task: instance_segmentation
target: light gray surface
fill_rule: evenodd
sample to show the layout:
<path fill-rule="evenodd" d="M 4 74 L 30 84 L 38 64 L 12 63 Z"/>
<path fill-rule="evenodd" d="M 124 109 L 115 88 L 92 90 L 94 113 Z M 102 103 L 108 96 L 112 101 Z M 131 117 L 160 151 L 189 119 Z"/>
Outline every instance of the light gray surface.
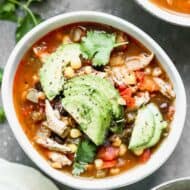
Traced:
<path fill-rule="evenodd" d="M 92 10 L 106 12 L 123 18 L 135 24 L 146 32 L 162 46 L 173 60 L 184 81 L 188 100 L 188 112 L 184 131 L 181 139 L 175 151 L 168 161 L 156 172 L 151 176 L 140 182 L 131 186 L 123 188 L 121 189 L 134 190 L 148 190 L 156 185 L 168 180 L 178 177 L 190 176 L 190 138 L 189 123 L 190 113 L 189 106 L 190 102 L 189 98 L 190 90 L 189 91 L 190 83 L 190 28 L 184 28 L 171 25 L 159 20 L 143 10 L 135 4 L 134 0 L 50 0 L 37 7 L 33 7 L 42 14 L 43 18 L 47 18 L 61 13 L 79 10 Z M 0 157 L 2 157 L 9 160 L 36 167 L 34 163 L 24 154 L 14 137 L 7 123 L 0 126 Z M 15 25 L 8 22 L 0 22 L 0 66 L 4 66 L 12 49 L 13 49 L 15 44 L 14 39 L 14 35 Z M 61 190 L 70 189 L 70 188 L 59 185 Z"/>

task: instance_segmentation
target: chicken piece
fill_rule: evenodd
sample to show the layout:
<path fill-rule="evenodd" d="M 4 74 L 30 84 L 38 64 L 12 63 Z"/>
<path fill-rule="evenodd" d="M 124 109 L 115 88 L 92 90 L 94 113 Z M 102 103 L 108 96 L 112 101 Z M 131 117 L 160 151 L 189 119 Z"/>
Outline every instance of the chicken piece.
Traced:
<path fill-rule="evenodd" d="M 131 56 L 126 58 L 125 62 L 126 66 L 129 71 L 134 71 L 139 70 L 144 68 L 150 64 L 154 57 L 154 55 L 152 52 L 149 56 L 147 53 L 142 53 L 137 56 Z"/>
<path fill-rule="evenodd" d="M 53 110 L 53 109 L 50 104 L 48 100 L 47 99 L 45 103 L 46 107 L 45 105 L 45 110 L 47 121 L 47 127 L 55 133 L 61 137 L 64 138 L 67 133 L 69 128 L 68 125 L 69 125 L 67 121 L 68 120 L 61 121 L 60 119 L 60 115 L 58 111 L 57 110 Z"/>
<path fill-rule="evenodd" d="M 170 99 L 176 98 L 175 97 L 175 93 L 171 85 L 172 84 L 170 84 L 166 82 L 160 78 L 156 77 L 153 78 L 157 85 L 158 85 L 159 89 L 162 94 Z"/>
<path fill-rule="evenodd" d="M 51 161 L 52 168 L 53 167 L 57 169 L 60 169 L 64 167 L 64 166 L 68 166 L 72 164 L 71 160 L 68 159 L 68 157 L 60 153 L 55 152 L 52 152 L 48 153 L 48 156 Z"/>
<path fill-rule="evenodd" d="M 138 108 L 142 106 L 143 105 L 148 103 L 150 99 L 150 96 L 148 92 L 140 92 L 140 94 L 139 92 L 137 96 L 134 96 L 135 100 L 135 108 Z"/>
<path fill-rule="evenodd" d="M 44 138 L 49 138 L 51 134 L 51 130 L 46 127 L 47 126 L 46 122 L 43 122 L 39 129 L 38 128 L 37 134 L 37 138 L 41 138 L 46 139 Z"/>
<path fill-rule="evenodd" d="M 110 77 L 114 82 L 115 83 L 118 85 L 122 85 L 123 84 L 128 85 L 132 85 L 136 84 L 137 80 L 136 82 L 136 77 L 134 72 L 132 71 L 128 71 L 126 66 L 124 65 L 122 66 L 116 66 L 109 68 L 106 69 L 106 71 Z"/>
<path fill-rule="evenodd" d="M 52 139 L 50 138 L 45 138 L 37 136 L 35 140 L 36 140 L 36 143 L 44 147 L 45 148 L 50 149 L 48 150 L 56 151 L 60 152 L 65 153 L 71 152 L 71 148 L 66 145 L 62 144 L 64 145 L 58 143 Z"/>

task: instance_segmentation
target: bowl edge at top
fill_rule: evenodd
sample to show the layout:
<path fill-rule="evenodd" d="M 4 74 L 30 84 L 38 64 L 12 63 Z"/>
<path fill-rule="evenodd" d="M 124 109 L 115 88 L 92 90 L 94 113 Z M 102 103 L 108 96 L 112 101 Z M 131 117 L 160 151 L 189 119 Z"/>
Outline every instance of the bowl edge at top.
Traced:
<path fill-rule="evenodd" d="M 186 96 L 182 80 L 171 60 L 158 44 L 150 37 L 134 25 L 120 18 L 108 14 L 90 11 L 78 11 L 64 14 L 53 17 L 47 20 L 36 27 L 27 34 L 24 37 L 15 47 L 8 60 L 4 73 L 2 87 L 2 93 L 3 103 L 8 121 L 15 136 L 20 145 L 26 153 L 37 165 L 41 169 L 47 174 L 58 181 L 71 187 L 83 189 L 109 189 L 116 188 L 131 184 L 141 180 L 154 172 L 170 157 L 178 142 L 182 132 L 184 124 L 186 112 Z M 13 95 L 12 91 L 13 83 L 13 76 L 15 75 L 15 71 L 21 58 L 28 48 L 41 37 L 45 34 L 54 29 L 70 23 L 79 22 L 82 21 L 89 21 L 107 24 L 124 31 L 138 40 L 148 48 L 155 53 L 174 84 L 174 88 L 177 92 L 176 107 L 180 110 L 176 110 L 175 118 L 171 126 L 177 126 L 179 129 L 172 129 L 167 139 L 163 142 L 161 147 L 155 152 L 150 160 L 147 164 L 139 166 L 129 171 L 114 177 L 95 180 L 97 179 L 79 178 L 73 177 L 65 173 L 62 173 L 50 167 L 48 163 L 37 152 L 32 146 L 23 131 L 16 116 L 13 104 Z"/>

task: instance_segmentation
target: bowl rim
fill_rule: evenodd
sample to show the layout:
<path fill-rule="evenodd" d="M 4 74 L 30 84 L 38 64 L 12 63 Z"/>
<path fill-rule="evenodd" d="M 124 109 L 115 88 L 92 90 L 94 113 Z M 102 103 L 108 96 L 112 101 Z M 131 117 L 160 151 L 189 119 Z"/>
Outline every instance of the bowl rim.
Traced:
<path fill-rule="evenodd" d="M 74 188 L 88 189 L 111 189 L 129 185 L 141 180 L 150 175 L 159 168 L 167 160 L 174 150 L 180 138 L 184 125 L 186 113 L 186 96 L 183 83 L 178 72 L 170 59 L 164 51 L 154 40 L 141 30 L 134 25 L 118 17 L 104 13 L 92 11 L 77 11 L 59 15 L 51 18 L 45 21 L 33 29 L 21 39 L 12 52 L 5 67 L 2 85 L 2 95 L 3 103 L 7 119 L 16 138 L 22 148 L 32 161 L 34 161 L 37 166 L 48 175 L 61 183 Z M 176 85 L 176 91 L 178 88 L 180 102 L 177 104 L 180 110 L 180 117 L 175 114 L 174 124 L 178 125 L 178 130 L 173 129 L 169 136 L 158 150 L 153 155 L 149 162 L 114 177 L 98 179 L 74 177 L 63 172 L 58 171 L 52 168 L 42 156 L 35 150 L 26 136 L 18 120 L 13 103 L 13 95 L 12 90 L 15 71 L 24 53 L 35 42 L 41 37 L 48 33 L 46 30 L 51 31 L 56 28 L 64 26 L 63 22 L 72 23 L 83 21 L 81 20 L 107 24 L 123 30 L 145 45 L 149 49 L 153 51 L 159 57 L 159 61 L 167 64 L 163 65 L 166 70 L 168 69 L 170 75 L 175 79 Z M 159 157 L 159 162 L 157 161 Z"/>
<path fill-rule="evenodd" d="M 175 11 L 171 11 L 164 8 L 162 8 L 156 5 L 148 0 L 136 0 L 134 1 L 144 9 L 150 13 L 154 16 L 169 23 L 180 26 L 186 27 L 190 27 L 190 15 L 176 12 Z"/>
<path fill-rule="evenodd" d="M 164 182 L 161 184 L 157 186 L 152 188 L 151 190 L 159 190 L 159 188 L 165 187 L 167 185 L 171 184 L 175 184 L 177 182 L 186 181 L 190 181 L 190 177 L 180 177 L 182 178 L 178 178 Z"/>

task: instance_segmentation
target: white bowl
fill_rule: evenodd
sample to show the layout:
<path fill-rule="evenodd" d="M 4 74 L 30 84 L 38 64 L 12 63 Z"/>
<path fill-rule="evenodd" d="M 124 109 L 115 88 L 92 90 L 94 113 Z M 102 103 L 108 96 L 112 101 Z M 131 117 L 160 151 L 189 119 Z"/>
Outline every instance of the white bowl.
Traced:
<path fill-rule="evenodd" d="M 135 0 L 138 4 L 153 15 L 161 19 L 171 23 L 177 25 L 188 27 L 190 27 L 190 15 L 181 13 L 179 13 L 162 8 L 153 3 L 149 0 Z"/>
<path fill-rule="evenodd" d="M 183 177 L 185 178 L 180 178 L 169 181 L 166 182 L 160 185 L 153 188 L 152 190 L 188 190 L 190 186 L 190 177 Z"/>
<path fill-rule="evenodd" d="M 163 50 L 155 41 L 142 31 L 132 24 L 117 17 L 102 13 L 96 12 L 80 11 L 82 12 L 74 12 L 60 15 L 47 20 L 33 29 L 17 44 L 10 56 L 4 72 L 2 88 L 3 102 L 8 121 L 16 138 L 23 149 L 30 158 L 47 174 L 56 180 L 62 183 L 75 188 L 83 189 L 111 189 L 132 184 L 150 175 L 156 170 L 169 158 L 176 146 L 180 138 L 184 124 L 186 112 L 186 96 L 182 80 L 173 63 Z M 37 40 L 49 32 L 55 29 L 68 24 L 78 22 L 86 22 L 94 22 L 111 25 L 112 26 L 126 32 L 135 38 L 143 44 L 149 49 L 153 51 L 168 74 L 174 86 L 176 93 L 176 99 L 175 103 L 176 111 L 174 119 L 171 125 L 171 130 L 168 137 L 162 144 L 159 149 L 155 152 L 147 163 L 134 168 L 117 176 L 101 179 L 84 178 L 71 176 L 70 174 L 61 172 L 52 168 L 42 156 L 35 150 L 21 127 L 16 115 L 13 103 L 13 81 L 18 64 L 25 53 Z"/>

